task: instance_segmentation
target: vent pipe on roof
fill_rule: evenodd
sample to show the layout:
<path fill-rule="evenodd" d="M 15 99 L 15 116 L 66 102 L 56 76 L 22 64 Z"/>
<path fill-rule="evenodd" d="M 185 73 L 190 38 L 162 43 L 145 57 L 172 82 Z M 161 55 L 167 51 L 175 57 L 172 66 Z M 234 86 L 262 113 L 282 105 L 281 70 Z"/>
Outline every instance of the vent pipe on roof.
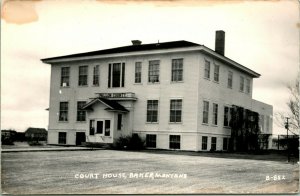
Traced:
<path fill-rule="evenodd" d="M 134 45 L 141 45 L 142 42 L 139 40 L 131 40 L 133 46 Z"/>
<path fill-rule="evenodd" d="M 217 30 L 219 31 L 216 31 L 215 44 L 215 52 L 216 52 L 224 56 L 225 48 L 225 32 L 221 30 Z"/>

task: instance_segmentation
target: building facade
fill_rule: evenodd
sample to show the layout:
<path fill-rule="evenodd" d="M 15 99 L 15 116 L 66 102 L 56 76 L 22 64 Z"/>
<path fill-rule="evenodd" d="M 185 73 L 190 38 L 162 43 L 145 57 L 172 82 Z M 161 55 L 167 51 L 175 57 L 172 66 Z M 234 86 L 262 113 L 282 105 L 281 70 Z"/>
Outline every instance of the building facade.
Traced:
<path fill-rule="evenodd" d="M 196 151 L 207 150 L 227 150 L 231 132 L 230 125 L 230 108 L 235 105 L 260 113 L 260 128 L 262 133 L 272 133 L 272 106 L 252 99 L 253 79 L 258 78 L 259 74 L 243 66 L 224 56 L 224 48 L 225 36 L 223 31 L 216 31 L 216 51 L 201 45 L 185 41 L 179 41 L 150 44 L 142 44 L 137 40 L 132 41 L 133 45 L 97 51 L 50 58 L 42 59 L 44 63 L 51 64 L 51 78 L 49 116 L 48 139 L 48 144 L 79 145 L 83 142 L 113 143 L 121 136 L 136 134 L 145 139 L 147 147 L 163 149 L 176 149 Z"/>

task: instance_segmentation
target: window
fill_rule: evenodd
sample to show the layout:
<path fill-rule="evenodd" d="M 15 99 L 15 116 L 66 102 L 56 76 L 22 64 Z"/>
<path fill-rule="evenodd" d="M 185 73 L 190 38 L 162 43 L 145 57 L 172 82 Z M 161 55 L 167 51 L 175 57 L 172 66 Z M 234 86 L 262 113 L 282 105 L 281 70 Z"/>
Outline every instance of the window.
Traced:
<path fill-rule="evenodd" d="M 240 76 L 240 91 L 243 92 L 244 92 L 244 77 Z"/>
<path fill-rule="evenodd" d="M 207 150 L 207 138 L 208 140 L 207 136 L 202 136 L 202 150 Z"/>
<path fill-rule="evenodd" d="M 97 66 L 94 66 L 93 71 L 93 85 L 95 86 L 99 86 L 99 65 L 95 65 Z"/>
<path fill-rule="evenodd" d="M 172 76 L 171 81 L 176 81 L 174 82 L 183 81 L 183 59 L 172 59 Z"/>
<path fill-rule="evenodd" d="M 94 135 L 95 133 L 95 120 L 90 120 L 90 127 L 89 125 L 90 129 L 90 135 Z"/>
<path fill-rule="evenodd" d="M 261 130 L 263 133 L 265 128 L 264 127 L 265 122 L 264 121 L 264 115 L 260 115 L 260 122 Z"/>
<path fill-rule="evenodd" d="M 246 93 L 248 93 L 249 95 L 250 91 L 250 79 L 246 79 Z"/>
<path fill-rule="evenodd" d="M 59 121 L 68 121 L 68 102 L 60 102 L 59 115 Z"/>
<path fill-rule="evenodd" d="M 229 107 L 225 106 L 224 109 L 224 126 L 226 127 L 230 127 L 231 114 L 230 113 L 231 109 Z"/>
<path fill-rule="evenodd" d="M 157 122 L 158 120 L 158 100 L 148 100 L 147 103 L 147 122 Z"/>
<path fill-rule="evenodd" d="M 136 62 L 135 65 L 135 83 L 141 83 L 141 78 L 142 64 L 141 62 Z"/>
<path fill-rule="evenodd" d="M 79 66 L 79 76 L 78 85 L 81 86 L 85 86 L 87 85 L 88 73 L 88 66 Z"/>
<path fill-rule="evenodd" d="M 62 67 L 61 70 L 61 86 L 63 87 L 67 87 L 69 86 L 70 74 L 70 68 L 68 67 Z"/>
<path fill-rule="evenodd" d="M 124 87 L 125 73 L 125 63 L 112 63 L 114 64 L 109 64 L 108 82 L 108 86 L 109 88 L 114 87 Z"/>
<path fill-rule="evenodd" d="M 228 138 L 223 138 L 223 150 L 228 150 Z"/>
<path fill-rule="evenodd" d="M 214 65 L 214 80 L 215 82 L 219 82 L 219 65 Z"/>
<path fill-rule="evenodd" d="M 217 138 L 216 137 L 212 137 L 211 140 L 211 150 L 214 151 L 216 150 Z"/>
<path fill-rule="evenodd" d="M 208 124 L 208 120 L 209 110 L 209 102 L 207 101 L 203 101 L 203 123 L 204 123 Z"/>
<path fill-rule="evenodd" d="M 154 61 L 149 61 L 148 79 L 148 82 L 153 82 L 151 83 L 159 82 L 159 69 L 160 61 L 158 60 L 152 60 Z"/>
<path fill-rule="evenodd" d="M 146 134 L 146 147 L 156 148 L 156 135 L 152 134 Z"/>
<path fill-rule="evenodd" d="M 105 136 L 110 136 L 110 120 L 105 120 Z"/>
<path fill-rule="evenodd" d="M 117 125 L 117 130 L 121 130 L 122 126 L 122 114 L 118 114 Z"/>
<path fill-rule="evenodd" d="M 169 148 L 172 149 L 180 149 L 180 136 L 178 135 L 170 135 L 169 140 Z"/>
<path fill-rule="evenodd" d="M 181 122 L 182 110 L 182 101 L 181 99 L 177 99 L 175 100 L 171 100 L 170 103 L 170 122 Z"/>
<path fill-rule="evenodd" d="M 208 79 L 210 79 L 210 62 L 206 60 L 205 63 L 205 70 L 204 75 L 205 73 L 204 77 Z"/>
<path fill-rule="evenodd" d="M 217 125 L 218 123 L 218 104 L 213 103 L 213 122 L 212 120 L 213 125 Z"/>
<path fill-rule="evenodd" d="M 228 81 L 227 86 L 228 88 L 232 88 L 233 78 L 233 74 L 230 70 L 228 73 Z"/>
<path fill-rule="evenodd" d="M 78 101 L 77 104 L 77 121 L 81 122 L 86 120 L 86 111 L 81 108 L 87 103 L 84 101 Z"/>
<path fill-rule="evenodd" d="M 67 133 L 65 132 L 59 132 L 58 135 L 58 143 L 61 144 L 66 144 L 66 137 Z"/>

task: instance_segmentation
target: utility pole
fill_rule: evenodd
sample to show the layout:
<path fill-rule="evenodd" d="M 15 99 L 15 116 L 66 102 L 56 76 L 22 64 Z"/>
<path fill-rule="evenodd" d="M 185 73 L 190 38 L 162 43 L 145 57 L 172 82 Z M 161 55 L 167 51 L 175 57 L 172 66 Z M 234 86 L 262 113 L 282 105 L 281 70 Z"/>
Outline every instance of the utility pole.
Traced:
<path fill-rule="evenodd" d="M 288 136 L 289 122 L 289 117 L 286 117 L 286 121 L 287 119 L 285 126 L 285 127 L 287 131 L 287 141 L 286 139 L 287 145 L 287 153 L 288 163 L 290 161 L 289 150 L 288 140 Z"/>

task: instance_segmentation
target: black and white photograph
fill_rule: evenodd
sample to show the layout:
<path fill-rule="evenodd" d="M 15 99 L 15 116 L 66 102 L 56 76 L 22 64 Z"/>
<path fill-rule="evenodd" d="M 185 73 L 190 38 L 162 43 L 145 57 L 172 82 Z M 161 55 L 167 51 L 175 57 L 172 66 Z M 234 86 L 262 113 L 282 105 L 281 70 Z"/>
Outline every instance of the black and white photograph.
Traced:
<path fill-rule="evenodd" d="M 299 152 L 300 104 L 299 37 L 299 0 L 266 1 L 236 0 L 78 0 L 2 0 L 1 5 L 1 194 L 17 195 L 70 194 L 284 194 L 299 194 Z"/>

